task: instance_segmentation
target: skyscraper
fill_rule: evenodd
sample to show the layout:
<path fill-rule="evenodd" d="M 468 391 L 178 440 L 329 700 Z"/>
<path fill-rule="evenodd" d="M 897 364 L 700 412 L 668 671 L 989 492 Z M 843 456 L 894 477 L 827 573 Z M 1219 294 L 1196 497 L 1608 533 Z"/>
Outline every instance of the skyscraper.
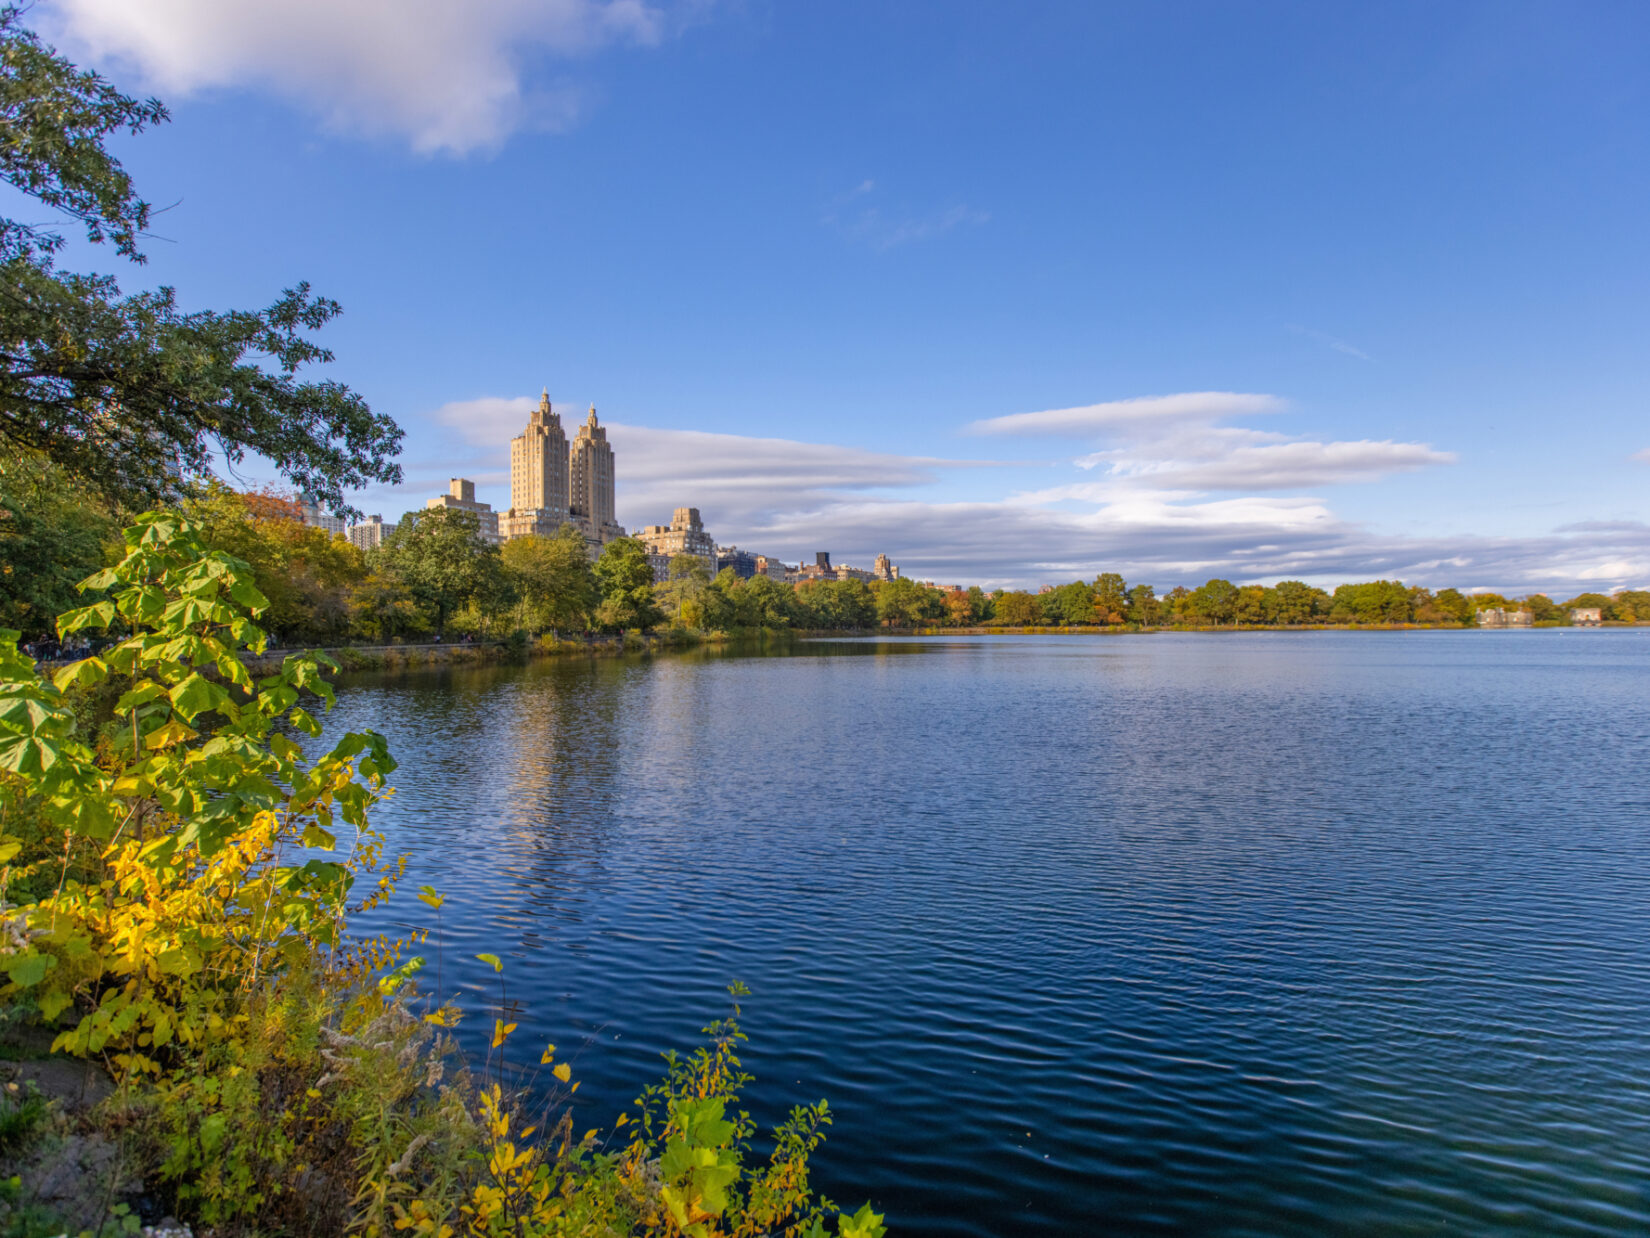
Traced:
<path fill-rule="evenodd" d="M 535 511 L 555 519 L 557 524 L 566 519 L 569 507 L 568 476 L 568 445 L 559 416 L 554 412 L 546 389 L 523 434 L 511 439 L 511 509 L 518 512 Z"/>
<path fill-rule="evenodd" d="M 569 449 L 569 514 L 581 527 L 588 538 L 603 544 L 625 534 L 615 519 L 615 477 L 614 454 L 592 404 L 585 424 L 580 427 Z"/>
<path fill-rule="evenodd" d="M 531 535 L 551 537 L 568 518 L 568 454 L 567 441 L 558 415 L 554 412 L 546 390 L 523 432 L 511 440 L 511 508 L 499 517 L 498 528 L 501 541 Z"/>

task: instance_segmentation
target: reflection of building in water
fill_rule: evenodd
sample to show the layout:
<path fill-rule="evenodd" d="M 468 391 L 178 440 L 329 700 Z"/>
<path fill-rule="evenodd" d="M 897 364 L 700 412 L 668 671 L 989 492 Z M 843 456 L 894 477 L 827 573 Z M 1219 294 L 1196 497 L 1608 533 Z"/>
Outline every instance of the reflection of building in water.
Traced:
<path fill-rule="evenodd" d="M 615 837 L 615 806 L 626 799 L 620 792 L 626 714 L 634 689 L 626 682 L 627 665 L 618 659 L 553 659 L 523 669 L 512 693 L 494 697 L 506 717 L 494 717 L 492 725 L 510 736 L 508 765 L 501 772 L 508 783 L 501 823 L 512 857 L 502 865 L 534 898 L 533 916 L 548 913 L 555 919 L 580 921 L 585 900 L 596 883 Z"/>

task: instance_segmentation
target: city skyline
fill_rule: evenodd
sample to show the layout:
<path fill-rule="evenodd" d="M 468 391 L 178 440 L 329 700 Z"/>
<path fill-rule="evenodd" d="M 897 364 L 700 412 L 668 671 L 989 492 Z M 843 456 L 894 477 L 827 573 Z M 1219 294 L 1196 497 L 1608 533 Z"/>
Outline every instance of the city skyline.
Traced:
<path fill-rule="evenodd" d="M 1029 14 L 928 4 L 807 11 L 714 4 L 433 5 L 387 37 L 391 14 L 294 0 L 275 21 L 190 0 L 152 6 L 49 0 L 36 10 L 46 33 L 126 86 L 163 94 L 174 123 L 117 150 L 162 214 L 149 267 L 117 272 L 127 288 L 175 283 L 208 304 L 260 303 L 301 277 L 344 304 L 329 371 L 406 427 L 405 486 L 356 498 L 365 512 L 410 509 L 463 473 L 499 508 L 498 432 L 548 380 L 556 405 L 597 405 L 628 468 L 616 491 L 618 522 L 634 528 L 690 503 L 722 539 L 802 560 L 823 544 L 856 563 L 887 550 L 914 576 L 1020 586 L 1112 569 L 1155 582 L 1370 579 L 1554 594 L 1650 583 L 1645 338 L 1646 73 L 1634 52 L 1650 34 L 1650 14 L 1630 4 L 1392 4 L 1379 10 L 1051 5 Z M 107 270 L 108 257 L 74 243 L 64 261 Z"/>

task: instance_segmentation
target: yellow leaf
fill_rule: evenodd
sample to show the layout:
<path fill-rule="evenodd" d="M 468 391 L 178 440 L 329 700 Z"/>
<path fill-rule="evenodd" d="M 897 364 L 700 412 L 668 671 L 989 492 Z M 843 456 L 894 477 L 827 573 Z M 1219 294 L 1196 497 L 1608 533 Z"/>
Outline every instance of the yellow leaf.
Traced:
<path fill-rule="evenodd" d="M 555 1066 L 552 1072 L 557 1079 L 564 1083 L 569 1081 L 571 1074 L 570 1065 L 563 1063 Z"/>
<path fill-rule="evenodd" d="M 502 1020 L 495 1020 L 495 1030 L 491 1046 L 495 1048 L 503 1043 L 506 1039 L 517 1027 L 516 1023 L 505 1024 Z"/>
<path fill-rule="evenodd" d="M 621 1113 L 614 1124 L 614 1129 L 616 1130 L 624 1125 L 628 1122 L 628 1115 Z"/>
<path fill-rule="evenodd" d="M 549 1043 L 541 1056 L 541 1064 L 549 1064 L 553 1059 L 555 1045 Z"/>

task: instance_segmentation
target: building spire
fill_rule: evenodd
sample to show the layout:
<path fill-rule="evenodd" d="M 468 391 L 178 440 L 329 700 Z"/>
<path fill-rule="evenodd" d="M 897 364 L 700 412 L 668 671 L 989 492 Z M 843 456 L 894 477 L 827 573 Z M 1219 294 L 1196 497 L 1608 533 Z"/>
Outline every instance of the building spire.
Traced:
<path fill-rule="evenodd" d="M 587 424 L 592 427 L 596 427 L 598 423 L 595 406 L 591 404 L 588 415 Z"/>

